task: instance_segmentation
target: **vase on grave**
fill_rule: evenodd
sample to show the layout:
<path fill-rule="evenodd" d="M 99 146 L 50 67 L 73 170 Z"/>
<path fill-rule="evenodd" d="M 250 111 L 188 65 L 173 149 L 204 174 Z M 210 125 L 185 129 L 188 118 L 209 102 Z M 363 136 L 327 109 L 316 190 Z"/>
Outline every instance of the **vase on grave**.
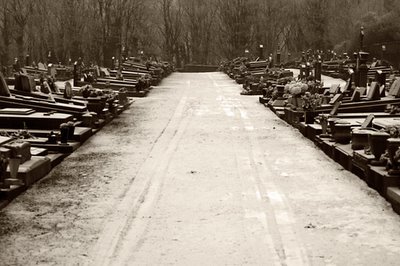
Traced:
<path fill-rule="evenodd" d="M 370 150 L 370 152 L 375 156 L 375 160 L 371 160 L 371 164 L 375 166 L 383 166 L 384 162 L 381 159 L 382 154 L 384 154 L 386 150 L 387 146 L 387 141 L 390 137 L 389 133 L 383 132 L 372 132 L 368 135 L 368 139 Z"/>

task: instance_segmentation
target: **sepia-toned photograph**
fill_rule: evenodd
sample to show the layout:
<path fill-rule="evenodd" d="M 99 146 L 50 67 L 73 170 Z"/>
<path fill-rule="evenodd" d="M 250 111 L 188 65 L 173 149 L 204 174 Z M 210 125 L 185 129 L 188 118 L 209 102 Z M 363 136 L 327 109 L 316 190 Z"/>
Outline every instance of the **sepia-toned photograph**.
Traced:
<path fill-rule="evenodd" d="M 169 265 L 189 266 L 222 265 L 299 266 L 400 266 L 400 1 L 396 0 L 0 0 L 0 265 L 9 266 L 51 265 L 104 266 L 148 266 Z"/>

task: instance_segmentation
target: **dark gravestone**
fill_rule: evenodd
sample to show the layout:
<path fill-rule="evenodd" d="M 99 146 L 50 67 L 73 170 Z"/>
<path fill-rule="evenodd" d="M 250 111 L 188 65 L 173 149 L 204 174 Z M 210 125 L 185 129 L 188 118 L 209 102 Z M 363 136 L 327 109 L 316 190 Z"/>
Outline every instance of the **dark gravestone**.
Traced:
<path fill-rule="evenodd" d="M 365 119 L 361 125 L 361 128 L 365 128 L 370 127 L 372 126 L 372 122 L 375 117 L 374 118 L 374 114 L 369 114 L 366 119 Z"/>
<path fill-rule="evenodd" d="M 368 99 L 366 100 L 378 100 L 380 99 L 380 95 L 379 86 L 377 82 L 372 82 L 371 84 L 366 98 Z"/>
<path fill-rule="evenodd" d="M 0 96 L 4 96 L 9 97 L 11 95 L 7 84 L 2 73 L 0 71 Z"/>
<path fill-rule="evenodd" d="M 27 92 L 31 93 L 33 88 L 31 86 L 33 83 L 28 76 L 23 74 L 18 74 L 20 75 L 16 75 L 15 80 L 15 90 Z"/>
<path fill-rule="evenodd" d="M 361 98 L 360 90 L 357 87 L 354 91 L 350 100 L 352 101 L 350 102 L 359 102 Z"/>

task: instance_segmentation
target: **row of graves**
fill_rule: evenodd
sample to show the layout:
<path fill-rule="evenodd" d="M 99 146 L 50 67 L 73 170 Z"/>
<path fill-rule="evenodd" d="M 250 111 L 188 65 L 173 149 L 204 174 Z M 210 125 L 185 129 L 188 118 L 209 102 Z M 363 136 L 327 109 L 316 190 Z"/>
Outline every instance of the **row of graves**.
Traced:
<path fill-rule="evenodd" d="M 169 65 L 147 66 L 134 61 L 126 63 L 126 69 L 122 73 L 129 77 L 143 76 L 152 73 L 143 88 L 137 91 L 138 82 L 131 88 L 128 83 L 103 81 L 108 77 L 96 81 L 72 84 L 76 81 L 56 82 L 52 77 L 39 79 L 24 70 L 14 75 L 12 80 L 6 80 L 0 72 L 0 208 L 6 206 L 10 201 L 37 181 L 48 174 L 50 170 L 78 148 L 89 138 L 96 133 L 105 125 L 124 111 L 134 102 L 133 96 L 138 96 L 132 92 L 142 91 L 145 86 L 156 85 L 163 77 L 172 72 Z M 95 71 L 107 73 L 111 76 L 115 72 L 99 68 Z M 106 85 L 101 86 L 102 82 Z"/>
<path fill-rule="evenodd" d="M 238 83 L 243 85 L 243 89 L 240 95 L 262 95 L 267 88 L 272 87 L 279 83 L 280 84 L 293 79 L 293 72 L 289 70 L 280 67 L 274 66 L 273 62 L 269 60 L 250 61 L 244 57 L 240 57 L 224 64 L 221 69 L 228 75 Z M 277 60 L 279 66 L 279 57 Z"/>
<path fill-rule="evenodd" d="M 76 63 L 74 66 L 73 85 L 76 87 L 81 87 L 89 84 L 96 88 L 105 89 L 109 89 L 117 91 L 122 87 L 126 88 L 126 93 L 131 97 L 145 97 L 152 88 L 154 86 L 158 84 L 165 77 L 172 73 L 174 70 L 173 66 L 167 62 L 149 62 L 143 63 L 133 57 L 122 63 L 118 69 L 110 69 L 96 66 L 90 67 L 84 67 Z"/>
<path fill-rule="evenodd" d="M 349 69 L 346 81 L 342 85 L 336 84 L 326 87 L 313 75 L 300 75 L 300 79 L 289 81 L 285 84 L 278 84 L 265 89 L 263 96 L 259 97 L 259 101 L 274 112 L 281 118 L 296 128 L 305 136 L 311 140 L 329 156 L 345 168 L 358 176 L 390 202 L 396 212 L 400 213 L 400 78 L 392 75 L 387 83 L 386 73 L 376 69 L 372 80 L 368 77 L 371 71 L 367 64 L 368 54 L 363 52 L 358 52 L 359 68 Z M 313 73 L 318 75 L 318 69 L 314 69 Z"/>

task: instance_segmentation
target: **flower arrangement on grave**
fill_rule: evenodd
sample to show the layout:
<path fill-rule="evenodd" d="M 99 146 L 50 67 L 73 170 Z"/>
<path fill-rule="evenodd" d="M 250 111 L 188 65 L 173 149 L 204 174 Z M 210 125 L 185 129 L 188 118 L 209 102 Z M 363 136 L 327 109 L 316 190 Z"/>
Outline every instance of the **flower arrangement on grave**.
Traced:
<path fill-rule="evenodd" d="M 285 91 L 289 92 L 293 97 L 299 97 L 303 94 L 308 90 L 308 86 L 307 84 L 302 82 L 297 82 L 293 81 L 285 85 Z"/>
<path fill-rule="evenodd" d="M 306 92 L 300 97 L 303 99 L 302 104 L 302 108 L 306 111 L 315 111 L 316 108 L 321 105 L 322 99 L 320 95 L 316 93 L 312 94 L 311 92 Z"/>

